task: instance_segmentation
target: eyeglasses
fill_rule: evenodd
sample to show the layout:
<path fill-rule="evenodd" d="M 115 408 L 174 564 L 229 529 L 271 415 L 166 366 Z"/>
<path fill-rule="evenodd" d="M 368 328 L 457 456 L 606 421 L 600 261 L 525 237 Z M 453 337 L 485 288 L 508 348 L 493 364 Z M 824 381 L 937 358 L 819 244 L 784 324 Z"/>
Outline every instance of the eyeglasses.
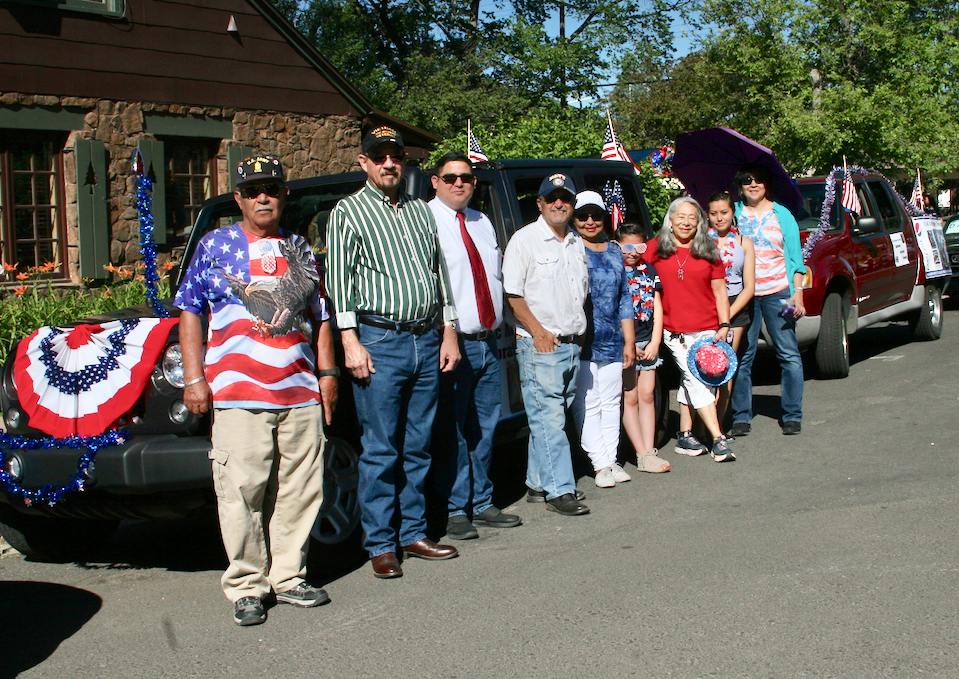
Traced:
<path fill-rule="evenodd" d="M 747 186 L 755 182 L 757 184 L 764 184 L 763 181 L 751 175 L 744 177 L 741 181 L 741 186 Z"/>
<path fill-rule="evenodd" d="M 633 244 L 623 243 L 619 244 L 623 251 L 630 253 L 635 251 L 641 254 L 645 253 L 647 247 L 646 243 Z"/>
<path fill-rule="evenodd" d="M 602 222 L 605 215 L 601 212 L 597 212 L 589 211 L 587 212 L 580 212 L 575 214 L 575 217 L 577 220 L 585 222 L 590 218 L 592 218 L 594 222 Z"/>
<path fill-rule="evenodd" d="M 441 176 L 440 179 L 445 183 L 451 185 L 455 184 L 458 178 L 465 184 L 471 184 L 474 179 L 474 175 L 467 173 L 460 174 L 448 173 Z"/>
<path fill-rule="evenodd" d="M 249 199 L 256 199 L 261 193 L 265 193 L 268 197 L 279 197 L 284 187 L 281 184 L 274 182 L 262 184 L 249 184 L 241 186 L 237 189 L 242 197 Z"/>
<path fill-rule="evenodd" d="M 401 163 L 405 161 L 406 155 L 405 151 L 401 151 L 396 153 L 376 154 L 367 154 L 367 158 L 372 162 L 377 165 L 383 164 L 387 158 L 392 158 L 394 163 Z"/>

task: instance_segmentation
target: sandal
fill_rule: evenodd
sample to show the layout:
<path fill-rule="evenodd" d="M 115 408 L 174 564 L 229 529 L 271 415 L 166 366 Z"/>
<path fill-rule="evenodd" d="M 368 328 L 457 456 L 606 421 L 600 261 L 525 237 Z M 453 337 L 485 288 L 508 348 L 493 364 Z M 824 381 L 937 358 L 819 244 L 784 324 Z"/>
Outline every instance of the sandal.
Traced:
<path fill-rule="evenodd" d="M 637 465 L 638 471 L 653 473 L 661 473 L 669 471 L 671 467 L 670 463 L 662 458 L 658 457 L 658 450 L 655 447 L 645 454 L 638 456 Z"/>

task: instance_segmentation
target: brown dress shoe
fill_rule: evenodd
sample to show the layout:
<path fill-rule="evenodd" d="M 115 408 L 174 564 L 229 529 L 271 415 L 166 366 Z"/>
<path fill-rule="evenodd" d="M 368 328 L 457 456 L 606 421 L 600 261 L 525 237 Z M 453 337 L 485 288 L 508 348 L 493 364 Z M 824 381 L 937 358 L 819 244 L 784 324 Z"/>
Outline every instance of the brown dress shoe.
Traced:
<path fill-rule="evenodd" d="M 429 560 L 443 560 L 453 558 L 458 556 L 458 550 L 454 546 L 437 544 L 427 538 L 423 538 L 417 542 L 403 547 L 404 555 L 413 556 Z"/>
<path fill-rule="evenodd" d="M 378 578 L 395 578 L 400 577 L 404 574 L 394 552 L 388 552 L 375 557 L 371 560 L 374 576 Z"/>

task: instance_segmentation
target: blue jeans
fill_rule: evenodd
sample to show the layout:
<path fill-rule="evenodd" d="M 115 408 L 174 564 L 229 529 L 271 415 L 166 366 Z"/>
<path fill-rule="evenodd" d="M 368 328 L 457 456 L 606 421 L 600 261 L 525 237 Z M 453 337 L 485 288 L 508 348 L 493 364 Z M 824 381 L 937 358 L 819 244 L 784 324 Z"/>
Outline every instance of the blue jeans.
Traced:
<path fill-rule="evenodd" d="M 441 459 L 433 459 L 437 469 L 437 484 L 441 496 L 448 499 L 449 516 L 464 515 L 471 507 L 473 517 L 492 506 L 493 485 L 489 478 L 494 433 L 501 411 L 501 378 L 496 339 L 492 336 L 483 341 L 463 339 L 460 343 L 461 360 L 454 372 L 440 375 L 440 403 L 436 420 L 439 442 L 442 446 L 443 455 Z"/>
<path fill-rule="evenodd" d="M 359 462 L 359 495 L 362 525 L 366 534 L 365 546 L 371 557 L 398 550 L 396 545 L 406 546 L 426 537 L 424 484 L 430 465 L 431 430 L 437 406 L 439 378 L 439 336 L 433 329 L 419 335 L 361 325 L 357 329 L 360 341 L 371 355 L 375 370 L 368 384 L 353 383 L 356 412 L 362 432 L 362 451 Z"/>
<path fill-rule="evenodd" d="M 783 421 L 801 421 L 804 380 L 803 368 L 795 331 L 795 320 L 787 320 L 778 315 L 783 307 L 780 300 L 789 299 L 789 288 L 777 293 L 753 298 L 752 303 L 752 321 L 747 330 L 745 351 L 740 361 L 732 392 L 730 404 L 733 422 L 749 422 L 752 418 L 752 385 L 751 372 L 761 328 L 764 319 L 782 369 L 781 394 Z"/>
<path fill-rule="evenodd" d="M 573 471 L 570 446 L 565 430 L 567 411 L 573 402 L 580 363 L 580 347 L 572 343 L 564 343 L 549 354 L 536 351 L 532 338 L 517 336 L 516 347 L 523 398 L 530 431 L 528 451 L 527 486 L 531 489 L 545 492 L 549 500 L 575 491 L 575 479 Z"/>

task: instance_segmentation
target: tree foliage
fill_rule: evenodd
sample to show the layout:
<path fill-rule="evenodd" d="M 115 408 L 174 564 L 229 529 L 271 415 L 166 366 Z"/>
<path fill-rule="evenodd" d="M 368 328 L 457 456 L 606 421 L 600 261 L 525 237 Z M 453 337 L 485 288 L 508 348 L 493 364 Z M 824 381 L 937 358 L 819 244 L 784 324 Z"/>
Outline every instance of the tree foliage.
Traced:
<path fill-rule="evenodd" d="M 445 137 L 461 132 L 468 118 L 486 126 L 555 104 L 564 109 L 572 100 L 597 97 L 598 87 L 618 61 L 618 55 L 628 53 L 661 54 L 670 48 L 669 12 L 676 0 L 512 0 L 499 7 L 513 12 L 499 16 L 481 12 L 479 0 L 272 0 L 300 31 L 380 109 Z"/>
<path fill-rule="evenodd" d="M 922 167 L 934 173 L 954 169 L 959 163 L 955 140 L 959 134 L 959 99 L 954 85 L 959 56 L 959 5 L 943 0 L 779 0 L 759 5 L 740 0 L 701 0 L 702 18 L 715 29 L 697 50 L 659 73 L 640 61 L 628 63 L 623 80 L 650 80 L 655 82 L 637 88 L 619 87 L 613 98 L 625 139 L 637 146 L 659 143 L 685 131 L 720 125 L 729 126 L 773 148 L 791 172 L 824 171 L 848 158 L 848 162 L 880 169 Z"/>

